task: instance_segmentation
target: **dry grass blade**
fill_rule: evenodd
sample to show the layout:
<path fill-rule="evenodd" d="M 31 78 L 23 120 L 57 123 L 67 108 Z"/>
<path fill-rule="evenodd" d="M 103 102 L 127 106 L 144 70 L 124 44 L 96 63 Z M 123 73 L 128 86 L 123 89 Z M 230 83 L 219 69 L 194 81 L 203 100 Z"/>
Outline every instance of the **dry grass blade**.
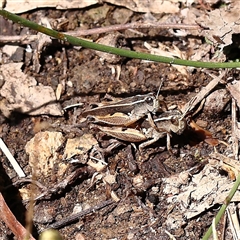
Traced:
<path fill-rule="evenodd" d="M 222 79 L 226 73 L 226 70 L 225 70 L 218 76 L 214 76 L 214 79 L 205 87 L 203 87 L 201 91 L 192 99 L 186 104 L 182 110 L 182 111 L 184 114 L 185 115 L 189 112 L 194 109 L 194 107 L 198 104 L 214 89 L 219 83 Z"/>
<path fill-rule="evenodd" d="M 18 175 L 19 177 L 23 177 L 27 176 L 25 174 L 13 156 L 1 138 L 0 139 L 0 147 L 3 152 L 8 159 L 11 164 Z"/>
<path fill-rule="evenodd" d="M 239 222 L 238 215 L 236 211 L 236 208 L 232 203 L 227 209 L 226 211 L 229 221 L 233 237 L 234 240 L 235 240 L 239 239 L 240 235 L 240 227 Z"/>

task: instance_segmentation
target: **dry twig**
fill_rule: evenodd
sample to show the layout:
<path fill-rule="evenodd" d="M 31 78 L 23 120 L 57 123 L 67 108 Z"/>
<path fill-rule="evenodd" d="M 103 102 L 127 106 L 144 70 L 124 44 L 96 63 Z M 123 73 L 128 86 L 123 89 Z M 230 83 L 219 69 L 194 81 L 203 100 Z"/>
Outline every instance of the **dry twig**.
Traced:
<path fill-rule="evenodd" d="M 11 230 L 18 240 L 23 240 L 28 234 L 29 238 L 27 239 L 31 240 L 35 240 L 26 230 L 18 221 L 13 214 L 7 205 L 1 193 L 0 194 L 0 217 L 4 222 Z"/>
<path fill-rule="evenodd" d="M 225 70 L 218 76 L 214 76 L 214 79 L 211 81 L 209 83 L 206 87 L 203 87 L 199 93 L 192 99 L 186 104 L 182 110 L 183 113 L 188 112 L 189 112 L 194 109 L 194 107 L 198 104 L 214 89 L 219 83 L 222 79 L 225 74 L 226 74 L 226 70 Z"/>
<path fill-rule="evenodd" d="M 146 23 L 132 22 L 134 23 L 120 24 L 114 25 L 98 28 L 84 30 L 72 31 L 65 33 L 74 36 L 84 36 L 88 35 L 104 33 L 114 31 L 120 31 L 130 29 L 177 29 L 196 30 L 200 30 L 203 28 L 197 24 L 178 24 L 158 23 L 159 22 L 151 23 Z"/>
<path fill-rule="evenodd" d="M 240 227 L 236 207 L 233 203 L 231 204 L 230 204 L 226 210 L 226 211 L 230 225 L 231 231 L 232 231 L 233 239 L 235 240 L 239 239 L 240 235 Z"/>
<path fill-rule="evenodd" d="M 48 230 L 50 228 L 57 229 L 69 224 L 76 221 L 77 220 L 86 215 L 97 211 L 101 209 L 114 203 L 115 203 L 115 201 L 111 199 L 109 199 L 93 207 L 91 207 L 78 213 L 71 215 L 59 221 L 48 226 Z"/>
<path fill-rule="evenodd" d="M 64 32 L 64 34 L 67 34 L 73 36 L 77 36 L 77 37 L 90 35 L 97 34 L 105 33 L 113 31 L 120 31 L 130 29 L 145 29 L 149 28 L 150 29 L 154 28 L 163 29 L 177 29 L 196 30 L 200 30 L 202 29 L 199 25 L 195 24 L 174 24 L 152 23 L 144 23 L 132 22 L 134 23 L 120 24 L 103 27 L 91 29 L 82 29 L 74 31 Z M 39 38 L 38 35 L 34 35 L 12 36 L 4 36 L 0 35 L 0 42 L 6 43 L 10 43 L 19 42 L 22 44 L 29 44 Z"/>
<path fill-rule="evenodd" d="M 53 187 L 54 188 L 48 189 L 46 190 L 34 199 L 35 200 L 37 200 L 45 198 L 50 198 L 53 194 L 57 193 L 61 193 L 67 186 L 71 184 L 77 179 L 79 179 L 80 174 L 82 178 L 85 177 L 90 174 L 87 169 L 86 167 L 82 167 L 84 168 L 79 168 L 68 176 L 62 181 Z"/>
<path fill-rule="evenodd" d="M 237 117 L 236 101 L 235 99 L 232 99 L 232 147 L 233 153 L 235 160 L 238 160 L 239 142 L 240 136 L 240 129 L 238 127 Z"/>

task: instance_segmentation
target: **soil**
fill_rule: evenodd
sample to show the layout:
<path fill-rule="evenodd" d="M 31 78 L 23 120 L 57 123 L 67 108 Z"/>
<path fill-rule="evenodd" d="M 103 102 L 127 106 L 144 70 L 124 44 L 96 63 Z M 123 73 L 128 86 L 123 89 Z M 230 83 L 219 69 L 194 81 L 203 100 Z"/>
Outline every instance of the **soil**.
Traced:
<path fill-rule="evenodd" d="M 30 76 L 34 76 L 38 83 L 46 86 L 50 86 L 56 91 L 58 84 L 64 82 L 65 88 L 62 92 L 60 102 L 63 107 L 78 103 L 83 105 L 67 109 L 62 117 L 55 117 L 43 115 L 31 116 L 17 112 L 12 113 L 10 118 L 1 117 L 1 136 L 4 141 L 28 177 L 34 176 L 34 172 L 29 165 L 29 157 L 24 150 L 28 141 L 41 131 L 54 131 L 61 132 L 66 139 L 82 136 L 87 133 L 91 133 L 97 140 L 107 166 L 101 172 L 88 165 L 89 151 L 74 157 L 78 163 L 63 159 L 63 154 L 65 143 L 57 150 L 58 157 L 66 166 L 66 170 L 63 175 L 58 175 L 59 166 L 55 166 L 49 178 L 38 176 L 37 180 L 49 191 L 35 202 L 33 220 L 33 236 L 38 238 L 40 232 L 57 222 L 68 217 L 77 211 L 97 206 L 112 198 L 112 193 L 116 194 L 120 201 L 111 203 L 100 209 L 87 214 L 72 222 L 58 228 L 64 239 L 169 239 L 168 231 L 177 239 L 200 239 L 211 224 L 219 206 L 214 207 L 191 219 L 174 219 L 178 224 L 170 224 L 166 221 L 169 213 L 176 212 L 179 206 L 167 203 L 163 188 L 162 179 L 192 169 L 195 173 L 201 171 L 208 160 L 208 156 L 213 151 L 213 147 L 200 138 L 190 127 L 181 135 L 172 134 L 171 143 L 172 153 L 166 149 L 166 138 L 163 138 L 146 148 L 143 153 L 139 153 L 138 143 L 134 145 L 129 142 L 121 141 L 117 147 L 109 150 L 113 137 L 109 137 L 93 128 L 82 125 L 81 112 L 92 104 L 102 102 L 106 93 L 117 98 L 124 98 L 133 96 L 137 94 L 156 93 L 162 81 L 161 98 L 166 101 L 167 106 L 175 105 L 180 108 L 185 104 L 213 79 L 209 75 L 209 70 L 194 69 L 186 75 L 179 73 L 173 65 L 142 61 L 134 59 L 119 59 L 118 63 L 110 63 L 102 60 L 93 50 L 76 48 L 66 43 L 61 43 L 54 39 L 53 44 L 43 49 L 40 60 L 41 68 L 37 74 L 32 58 L 23 53 L 23 72 Z M 108 7 L 107 16 L 96 16 L 90 12 L 100 6 L 83 10 L 60 11 L 51 9 L 34 11 L 23 16 L 36 21 L 42 15 L 56 20 L 65 17 L 70 21 L 58 28 L 65 31 L 73 31 L 80 23 L 89 28 L 118 23 L 124 20 L 135 21 L 143 18 L 143 14 L 132 12 L 123 8 L 104 5 Z M 1 165 L 0 170 L 1 190 L 7 203 L 17 218 L 24 226 L 28 224 L 25 217 L 31 203 L 23 200 L 22 192 L 32 192 L 37 196 L 44 192 L 41 188 L 32 185 L 28 182 L 19 183 L 17 175 L 1 151 Z M 191 50 L 186 47 L 191 38 L 185 37 L 185 47 L 180 39 L 172 36 L 165 30 L 143 29 L 144 37 L 128 30 L 120 32 L 124 37 L 123 47 L 136 50 L 146 51 L 142 42 L 147 41 L 154 45 L 160 41 L 170 47 L 174 44 L 182 51 L 187 54 Z M 214 137 L 223 141 L 227 141 L 231 132 L 230 102 L 226 102 L 225 106 L 217 112 L 213 109 L 202 110 L 192 118 L 196 121 L 202 121 L 205 125 L 205 129 L 210 131 Z M 0 236 L 4 239 L 14 239 L 13 234 L 2 222 Z M 9 34 L 17 35 L 26 31 L 14 23 Z M 236 75 L 233 69 L 223 79 Z M 95 40 L 105 36 L 96 34 L 90 37 Z M 219 152 L 224 152 L 224 147 L 220 144 L 217 148 Z M 120 78 L 116 77 L 117 65 L 120 69 Z M 114 177 L 114 181 L 106 180 L 106 176 Z M 63 180 L 69 181 L 66 185 L 59 185 Z M 155 18 L 160 19 L 161 15 L 155 14 Z M 218 76 L 217 71 L 210 72 Z M 126 18 L 122 18 L 122 14 L 126 14 Z M 74 172 L 74 178 L 70 178 Z M 199 38 L 194 41 L 199 42 Z M 6 61 L 11 61 L 6 57 Z"/>

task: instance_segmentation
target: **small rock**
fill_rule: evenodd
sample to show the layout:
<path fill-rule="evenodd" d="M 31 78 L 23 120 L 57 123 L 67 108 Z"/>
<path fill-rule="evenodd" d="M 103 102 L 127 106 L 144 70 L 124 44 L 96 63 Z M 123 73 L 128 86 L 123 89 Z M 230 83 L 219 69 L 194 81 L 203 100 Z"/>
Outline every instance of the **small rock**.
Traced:
<path fill-rule="evenodd" d="M 230 99 L 230 95 L 229 95 L 227 90 L 225 89 L 220 89 L 211 93 L 206 99 L 206 101 L 204 107 L 204 111 L 205 111 L 218 114 L 219 113 L 222 111 Z"/>
<path fill-rule="evenodd" d="M 18 47 L 19 46 L 6 45 L 2 48 L 2 52 L 8 55 L 8 56 L 12 56 L 16 51 Z"/>
<path fill-rule="evenodd" d="M 66 168 L 59 163 L 61 163 L 59 158 L 58 157 L 58 153 L 57 151 L 64 141 L 64 138 L 61 132 L 52 132 L 46 131 L 44 132 L 40 132 L 38 133 L 26 144 L 25 149 L 26 152 L 29 156 L 29 164 L 34 171 L 38 179 L 42 179 L 43 181 L 47 181 L 49 184 L 49 179 L 53 173 L 54 167 L 57 166 L 60 173 L 62 174 L 60 167 Z"/>
<path fill-rule="evenodd" d="M 24 59 L 24 48 L 20 47 L 18 47 L 15 52 L 14 52 L 10 58 L 12 61 L 17 62 L 22 62 Z"/>

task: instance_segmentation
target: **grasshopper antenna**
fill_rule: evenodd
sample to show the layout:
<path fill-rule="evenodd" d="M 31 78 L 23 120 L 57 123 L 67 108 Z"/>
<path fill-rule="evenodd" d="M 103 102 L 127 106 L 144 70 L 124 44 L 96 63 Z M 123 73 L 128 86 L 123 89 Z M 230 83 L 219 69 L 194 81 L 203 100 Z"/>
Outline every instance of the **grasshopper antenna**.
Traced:
<path fill-rule="evenodd" d="M 185 117 L 186 117 L 187 114 L 192 110 L 193 104 L 196 99 L 196 97 L 193 97 L 187 104 L 187 106 L 185 108 L 184 112 L 183 112 L 181 117 L 180 120 L 181 120 Z M 201 107 L 200 110 L 202 107 L 201 105 Z M 195 113 L 194 114 L 195 116 Z"/>
<path fill-rule="evenodd" d="M 156 99 L 159 105 L 159 108 L 163 111 L 167 111 L 168 109 L 166 104 L 165 101 L 161 100 L 160 102 L 159 97 L 160 91 L 162 87 L 163 83 L 164 80 L 163 79 L 160 83 L 160 85 L 157 92 Z"/>
<path fill-rule="evenodd" d="M 156 97 L 157 99 L 159 96 L 159 94 L 162 87 L 163 83 L 164 80 L 162 80 L 158 89 L 158 91 Z"/>

